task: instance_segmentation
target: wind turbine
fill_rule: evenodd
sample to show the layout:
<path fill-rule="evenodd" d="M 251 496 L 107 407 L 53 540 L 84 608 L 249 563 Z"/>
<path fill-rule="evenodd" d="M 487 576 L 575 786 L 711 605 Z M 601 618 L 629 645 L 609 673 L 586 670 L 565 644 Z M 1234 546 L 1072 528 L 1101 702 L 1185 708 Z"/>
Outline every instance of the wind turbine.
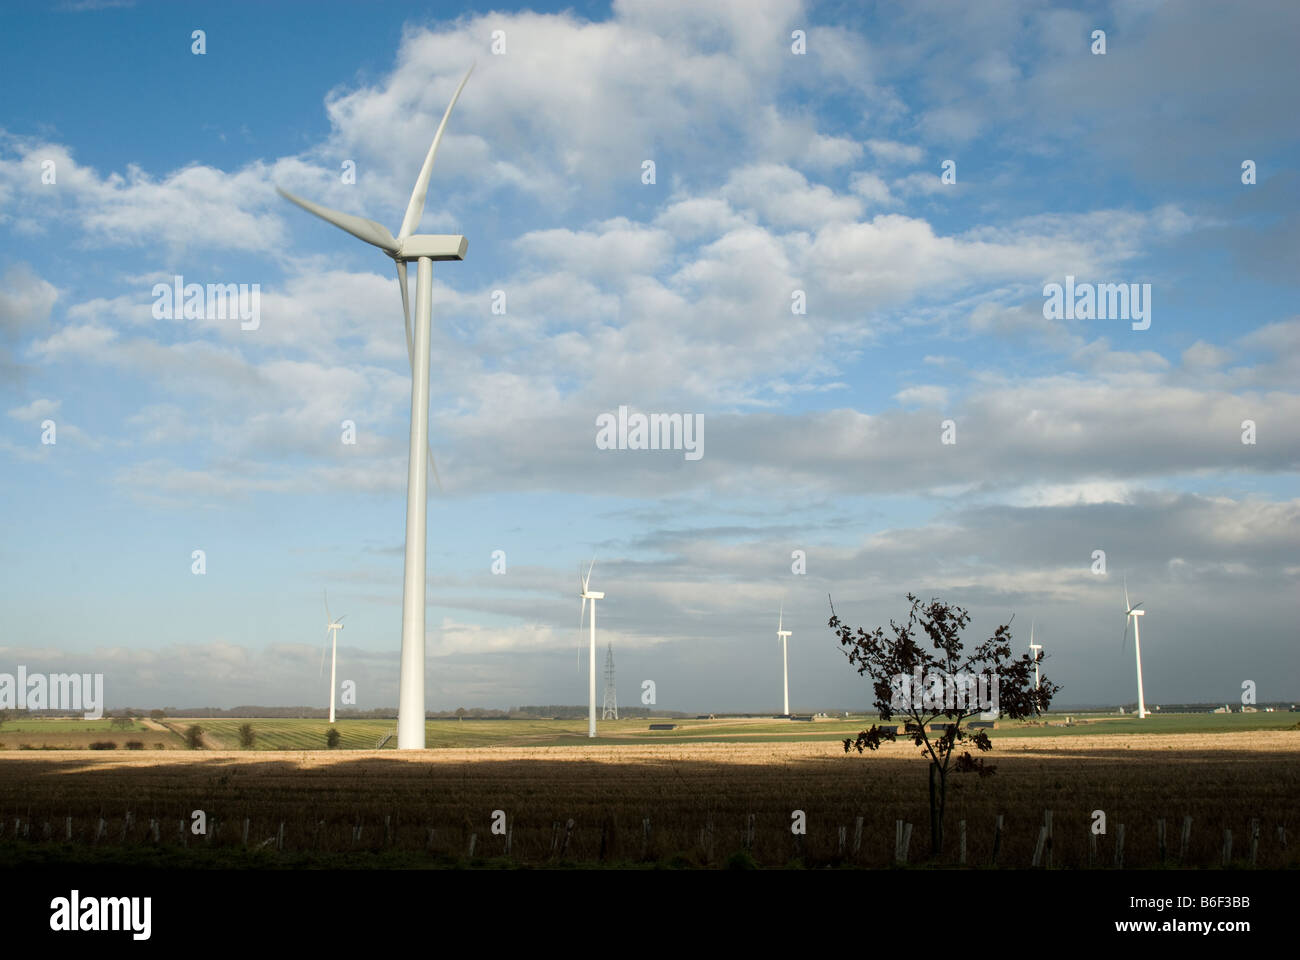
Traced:
<path fill-rule="evenodd" d="M 1039 670 L 1039 666 L 1037 660 L 1038 653 L 1042 650 L 1042 645 L 1039 645 L 1034 642 L 1034 624 L 1031 619 L 1031 639 L 1029 644 L 1029 648 L 1035 657 L 1035 689 L 1038 689 L 1040 683 Z"/>
<path fill-rule="evenodd" d="M 591 600 L 589 659 L 589 738 L 596 738 L 596 674 L 595 659 L 596 601 L 605 598 L 605 593 L 589 590 L 589 584 L 591 573 L 594 568 L 594 557 L 586 577 L 582 577 L 579 566 L 579 595 L 582 601 L 579 626 L 580 630 L 585 617 L 587 601 Z"/>
<path fill-rule="evenodd" d="M 1132 617 L 1135 639 L 1136 673 L 1138 692 L 1138 715 L 1140 719 L 1147 716 L 1144 699 L 1140 645 L 1139 618 L 1146 612 L 1140 608 L 1142 602 L 1130 604 L 1125 577 L 1124 584 L 1126 615 L 1125 630 L 1122 643 L 1126 646 L 1128 623 Z"/>
<path fill-rule="evenodd" d="M 342 621 L 346 615 L 342 615 L 336 620 L 331 617 L 326 594 L 325 601 L 325 607 L 327 615 L 327 636 L 332 637 L 331 670 L 331 678 L 330 685 L 331 695 L 329 719 L 330 724 L 335 724 L 336 671 L 337 639 L 337 632 L 343 628 Z M 323 649 L 322 652 L 321 667 L 319 673 L 323 670 Z"/>
<path fill-rule="evenodd" d="M 777 637 L 782 646 L 783 652 L 783 690 L 784 694 L 783 705 L 783 716 L 790 716 L 788 690 L 788 654 L 787 641 L 793 632 L 783 630 L 783 601 L 779 613 Z"/>
<path fill-rule="evenodd" d="M 465 259 L 468 241 L 462 235 L 423 235 L 414 233 L 423 215 L 432 168 L 449 116 L 474 67 L 470 67 L 453 95 L 420 170 L 397 236 L 376 221 L 328 209 L 277 188 L 280 194 L 298 206 L 383 251 L 395 261 L 404 314 L 408 355 L 412 376 L 401 654 L 399 688 L 398 749 L 424 749 L 425 743 L 425 574 L 427 555 L 427 463 L 439 483 L 428 443 L 432 261 L 457 261 Z M 414 338 L 412 333 L 406 265 L 410 261 L 418 262 Z"/>

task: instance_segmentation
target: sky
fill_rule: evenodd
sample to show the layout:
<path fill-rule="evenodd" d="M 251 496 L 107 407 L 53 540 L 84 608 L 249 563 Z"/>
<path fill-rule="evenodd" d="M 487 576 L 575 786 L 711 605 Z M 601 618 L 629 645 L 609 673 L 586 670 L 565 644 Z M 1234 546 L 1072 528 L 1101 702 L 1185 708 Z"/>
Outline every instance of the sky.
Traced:
<path fill-rule="evenodd" d="M 397 705 L 411 383 L 395 271 L 387 256 L 286 203 L 275 186 L 397 230 L 431 137 L 461 76 L 474 65 L 438 153 L 420 231 L 467 236 L 466 260 L 434 265 L 430 437 L 442 485 L 429 491 L 427 708 L 586 702 L 576 571 L 595 560 L 600 667 L 612 642 L 621 704 L 640 705 L 645 680 L 663 710 L 763 712 L 781 707 L 780 613 L 790 638 L 791 709 L 867 709 L 872 697 L 827 626 L 831 605 L 848 624 L 872 628 L 906 616 L 908 592 L 967 607 L 973 643 L 1010 620 L 1018 652 L 1034 630 L 1061 705 L 1134 702 L 1133 648 L 1124 649 L 1124 580 L 1145 609 L 1141 645 L 1147 704 L 1239 700 L 1248 681 L 1263 701 L 1299 697 L 1300 451 L 1300 127 L 1299 7 L 1292 3 L 822 3 L 758 0 L 464 7 L 397 3 L 182 4 L 93 0 L 2 8 L 0 16 L 0 592 L 0 670 L 103 672 L 107 707 L 328 704 L 324 602 L 344 620 L 337 665 L 363 709 Z M 600 448 L 596 422 L 621 407 L 702 421 L 702 452 Z M 154 291 L 184 283 L 257 285 L 257 321 L 166 313 Z M 1137 284 L 1146 315 L 1054 313 L 1049 291 L 1077 285 Z"/>

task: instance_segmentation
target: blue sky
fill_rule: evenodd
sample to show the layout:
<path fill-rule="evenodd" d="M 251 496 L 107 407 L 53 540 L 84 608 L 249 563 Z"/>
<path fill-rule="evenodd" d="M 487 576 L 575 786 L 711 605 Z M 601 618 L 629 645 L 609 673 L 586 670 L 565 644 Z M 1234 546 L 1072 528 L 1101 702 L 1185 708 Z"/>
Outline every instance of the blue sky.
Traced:
<path fill-rule="evenodd" d="M 1300 569 L 1300 360 L 1296 12 L 1291 4 L 1211 5 L 1000 2 L 871 7 L 773 1 L 498 7 L 491 13 L 405 4 L 64 4 L 2 11 L 0 150 L 0 601 L 6 614 L 0 669 L 104 671 L 109 706 L 323 703 L 321 589 L 347 618 L 338 665 L 364 707 L 396 704 L 410 383 L 396 280 L 387 257 L 284 203 L 274 185 L 396 228 L 435 126 L 465 68 L 476 63 L 437 158 L 422 230 L 466 234 L 468 259 L 435 268 L 431 437 L 444 487 L 430 496 L 428 707 L 581 702 L 574 571 L 595 553 L 602 643 L 613 640 L 624 703 L 652 678 L 663 708 L 761 711 L 779 706 L 778 604 L 791 630 L 791 706 L 862 708 L 869 695 L 826 629 L 828 592 L 848 620 L 871 627 L 903 614 L 908 590 L 969 606 L 976 636 L 1013 616 L 1018 642 L 1034 620 L 1065 704 L 1132 701 L 1132 662 L 1119 651 L 1123 572 L 1148 606 L 1143 638 L 1147 701 L 1236 700 L 1246 679 L 1267 699 L 1297 697 L 1296 576 Z M 704 416 L 704 453 L 597 450 L 595 417 L 618 408 Z M 188 282 L 259 284 L 261 322 L 153 319 L 153 286 L 179 274 Z M 1071 275 L 1081 282 L 1151 284 L 1151 322 L 1045 319 L 1043 287 Z M 341 443 L 341 421 L 357 423 L 357 444 Z M 490 573 L 492 551 L 506 551 L 506 574 Z M 793 550 L 806 551 L 807 574 L 791 573 Z M 1093 550 L 1106 550 L 1107 574 L 1091 572 Z M 207 573 L 190 572 L 194 549 L 206 551 Z"/>

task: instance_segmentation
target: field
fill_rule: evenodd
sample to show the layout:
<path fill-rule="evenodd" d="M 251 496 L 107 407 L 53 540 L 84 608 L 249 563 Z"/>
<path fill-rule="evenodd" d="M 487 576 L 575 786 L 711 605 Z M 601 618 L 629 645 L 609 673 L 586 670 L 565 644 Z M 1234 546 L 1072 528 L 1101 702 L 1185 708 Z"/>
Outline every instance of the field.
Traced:
<path fill-rule="evenodd" d="M 239 727 L 248 722 L 255 732 L 254 750 L 312 750 L 324 748 L 328 723 L 323 719 L 275 719 L 187 718 L 137 722 L 130 732 L 110 730 L 108 720 L 11 720 L 0 726 L 0 748 L 86 748 L 91 740 L 116 740 L 120 750 L 127 740 L 145 740 L 147 750 L 160 742 L 168 749 L 186 749 L 184 731 L 195 723 L 203 729 L 207 749 L 239 749 Z M 751 718 L 710 720 L 680 719 L 657 721 L 677 724 L 677 730 L 649 731 L 650 721 L 643 718 L 599 722 L 599 743 L 637 745 L 661 743 L 838 741 L 851 736 L 878 719 L 871 715 L 848 719 L 822 719 L 812 722 Z M 1209 733 L 1288 729 L 1300 715 L 1292 713 L 1256 713 L 1252 714 L 1168 714 L 1141 720 L 1131 716 L 1072 714 L 1073 726 L 1063 726 L 1067 715 L 1050 715 L 1035 724 L 1002 721 L 998 729 L 989 731 L 991 738 L 1110 735 L 1124 733 Z M 426 742 L 430 749 L 488 746 L 562 746 L 588 743 L 585 718 L 561 720 L 433 720 L 426 722 Z M 337 722 L 341 750 L 373 750 L 384 735 L 396 729 L 393 719 L 342 719 Z M 396 748 L 395 737 L 384 749 Z"/>
<path fill-rule="evenodd" d="M 909 862 L 927 859 L 926 765 L 910 743 L 887 744 L 876 754 L 847 754 L 831 740 L 858 723 L 799 724 L 803 740 L 777 740 L 790 721 L 694 721 L 651 744 L 580 740 L 571 721 L 525 722 L 512 733 L 528 743 L 470 748 L 449 745 L 417 755 L 387 750 L 176 751 L 140 753 L 5 751 L 0 757 L 0 864 L 94 861 L 235 866 L 663 866 L 722 866 L 745 847 L 756 864 L 886 868 L 893 860 L 896 819 L 914 824 Z M 1108 832 L 1099 838 L 1093 867 L 1114 867 L 1119 826 L 1125 825 L 1124 868 L 1159 866 L 1156 821 L 1168 821 L 1167 866 L 1209 868 L 1223 865 L 1224 830 L 1232 831 L 1231 866 L 1249 865 L 1251 820 L 1258 824 L 1257 867 L 1298 867 L 1296 797 L 1300 795 L 1300 731 L 1258 729 L 1258 724 L 1293 721 L 1294 714 L 1190 715 L 1185 723 L 1244 723 L 1235 731 L 1097 735 L 1090 727 L 995 730 L 994 775 L 952 774 L 942 863 L 956 863 L 959 820 L 967 823 L 967 865 L 991 865 L 996 817 L 1004 818 L 997 866 L 1028 867 L 1045 809 L 1054 811 L 1053 867 L 1087 867 L 1093 811 L 1105 811 Z M 493 734 L 492 721 L 432 721 L 430 743 Z M 269 741 L 324 727 L 321 721 L 257 721 Z M 694 742 L 710 724 L 741 728 L 717 743 Z M 206 812 L 208 836 L 180 833 L 195 809 Z M 644 740 L 644 720 L 602 725 Z M 509 827 L 511 847 L 491 827 L 498 809 Z M 1182 818 L 1193 818 L 1189 847 L 1180 859 Z M 804 811 L 806 835 L 792 833 L 795 811 Z M 354 720 L 360 742 L 373 731 Z M 573 745 L 548 745 L 556 738 L 579 738 Z M 233 732 L 211 720 L 222 738 Z"/>

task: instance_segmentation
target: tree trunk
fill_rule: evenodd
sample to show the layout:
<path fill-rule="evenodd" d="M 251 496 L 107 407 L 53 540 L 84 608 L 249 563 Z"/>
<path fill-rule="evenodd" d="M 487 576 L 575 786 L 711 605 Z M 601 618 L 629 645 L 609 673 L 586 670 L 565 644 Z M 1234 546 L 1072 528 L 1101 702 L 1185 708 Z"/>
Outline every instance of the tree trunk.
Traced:
<path fill-rule="evenodd" d="M 931 857 L 938 858 L 941 854 L 943 843 L 943 821 L 946 804 L 946 774 L 939 765 L 932 762 L 929 769 L 929 785 L 931 844 Z"/>

